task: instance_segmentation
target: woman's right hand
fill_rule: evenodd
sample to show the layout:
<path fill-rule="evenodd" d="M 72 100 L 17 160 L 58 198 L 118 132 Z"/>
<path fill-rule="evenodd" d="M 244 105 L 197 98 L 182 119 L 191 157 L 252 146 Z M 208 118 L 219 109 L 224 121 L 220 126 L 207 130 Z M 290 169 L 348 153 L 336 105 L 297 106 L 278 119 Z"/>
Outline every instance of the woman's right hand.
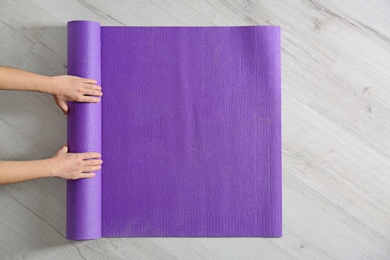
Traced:
<path fill-rule="evenodd" d="M 64 145 L 50 160 L 51 162 L 52 176 L 67 179 L 73 180 L 83 178 L 90 178 L 95 176 L 95 171 L 100 170 L 101 168 L 102 161 L 100 158 L 101 154 L 95 152 L 79 153 L 68 153 L 68 146 Z"/>

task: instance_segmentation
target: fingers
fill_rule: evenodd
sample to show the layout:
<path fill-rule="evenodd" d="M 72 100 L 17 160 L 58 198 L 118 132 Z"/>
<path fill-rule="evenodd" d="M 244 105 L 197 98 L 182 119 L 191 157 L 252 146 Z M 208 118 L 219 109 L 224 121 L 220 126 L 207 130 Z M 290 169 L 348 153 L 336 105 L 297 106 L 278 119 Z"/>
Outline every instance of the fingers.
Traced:
<path fill-rule="evenodd" d="M 84 78 L 83 81 L 84 83 L 91 84 L 95 84 L 93 85 L 97 84 L 97 81 L 93 79 Z"/>
<path fill-rule="evenodd" d="M 101 169 L 101 166 L 99 165 L 95 165 L 97 166 L 92 166 L 84 167 L 83 169 L 83 173 L 88 173 L 96 171 Z"/>
<path fill-rule="evenodd" d="M 85 84 L 81 92 L 83 93 L 83 95 L 95 96 L 98 97 L 103 95 L 102 91 L 100 90 L 103 89 L 99 86 L 87 84 Z"/>
<path fill-rule="evenodd" d="M 101 157 L 101 154 L 96 152 L 86 152 L 88 153 L 83 153 L 82 155 L 82 159 L 85 160 L 92 159 L 96 159 Z"/>
<path fill-rule="evenodd" d="M 88 161 L 84 161 L 84 166 L 82 169 L 82 173 L 77 176 L 80 178 L 91 178 L 97 175 L 93 172 L 100 170 L 101 168 L 102 160 L 86 160 Z M 90 153 L 93 154 L 97 154 L 95 153 Z"/>
<path fill-rule="evenodd" d="M 100 101 L 100 98 L 88 96 L 82 96 L 79 100 L 79 102 L 88 102 L 95 103 Z"/>
<path fill-rule="evenodd" d="M 93 96 L 101 96 L 103 95 L 101 91 L 99 90 L 88 88 L 87 87 L 84 91 L 84 95 L 85 94 Z"/>
<path fill-rule="evenodd" d="M 81 173 L 77 175 L 72 178 L 71 179 L 75 180 L 85 178 L 91 178 L 96 176 L 96 174 L 94 173 Z"/>
<path fill-rule="evenodd" d="M 102 90 L 101 86 L 88 84 L 85 84 L 84 87 L 86 89 L 91 89 L 101 91 Z"/>
<path fill-rule="evenodd" d="M 82 79 L 84 83 L 80 87 L 78 96 L 75 98 L 77 102 L 91 102 L 95 103 L 100 101 L 99 97 L 103 95 L 101 86 L 97 86 L 97 81 L 92 79 Z"/>
<path fill-rule="evenodd" d="M 83 173 L 81 176 L 81 178 L 91 178 L 96 176 L 96 174 L 94 173 Z"/>
<path fill-rule="evenodd" d="M 87 160 L 83 160 L 83 161 L 80 168 L 78 168 L 77 173 L 72 176 L 71 179 L 91 178 L 96 176 L 96 175 L 95 171 L 99 171 L 101 168 L 102 160 L 98 159 L 85 159 Z M 99 157 L 100 155 L 99 153 L 91 152 L 90 153 L 86 153 L 80 154 L 84 158 L 88 158 Z"/>
<path fill-rule="evenodd" d="M 103 161 L 101 160 L 95 159 L 92 159 L 88 160 L 84 160 L 84 165 L 85 167 L 92 166 L 96 166 L 101 165 Z"/>
<path fill-rule="evenodd" d="M 88 153 L 83 153 L 81 154 L 84 159 L 80 169 L 78 169 L 78 173 L 77 174 L 73 176 L 73 179 L 87 178 L 91 178 L 96 176 L 95 170 L 96 171 L 97 171 L 101 169 L 102 160 L 100 159 L 88 159 L 91 158 L 95 158 L 100 157 L 100 153 L 90 152 Z"/>

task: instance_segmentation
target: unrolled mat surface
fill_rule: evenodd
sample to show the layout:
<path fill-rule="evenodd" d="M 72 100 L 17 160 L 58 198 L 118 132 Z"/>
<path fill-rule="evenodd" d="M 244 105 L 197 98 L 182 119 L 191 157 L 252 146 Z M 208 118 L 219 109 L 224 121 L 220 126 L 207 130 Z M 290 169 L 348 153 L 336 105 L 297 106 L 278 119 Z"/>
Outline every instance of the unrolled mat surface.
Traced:
<path fill-rule="evenodd" d="M 68 23 L 68 74 L 96 79 L 102 87 L 104 95 L 99 103 L 70 103 L 68 119 L 68 143 L 70 152 L 85 152 L 94 151 L 102 153 L 103 165 L 94 178 L 67 182 L 67 238 L 77 240 L 111 237 L 180 236 L 200 237 L 209 236 L 228 237 L 232 236 L 281 237 L 281 109 L 280 28 L 268 26 L 224 27 L 105 27 L 96 22 L 84 21 L 73 21 Z"/>

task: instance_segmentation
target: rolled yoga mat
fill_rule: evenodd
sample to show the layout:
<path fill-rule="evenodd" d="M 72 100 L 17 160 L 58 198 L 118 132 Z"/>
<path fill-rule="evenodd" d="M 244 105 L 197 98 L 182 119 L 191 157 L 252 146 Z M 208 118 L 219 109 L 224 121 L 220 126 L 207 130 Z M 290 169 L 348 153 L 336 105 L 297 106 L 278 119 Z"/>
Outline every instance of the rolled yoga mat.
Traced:
<path fill-rule="evenodd" d="M 217 27 L 106 27 L 91 21 L 70 21 L 68 25 L 68 74 L 83 77 L 96 79 L 102 87 L 104 95 L 99 103 L 69 103 L 68 128 L 68 143 L 70 152 L 100 152 L 104 163 L 94 178 L 67 181 L 67 238 L 75 240 L 95 239 L 105 237 L 280 237 L 282 233 L 281 206 L 281 86 L 280 28 L 271 26 Z"/>

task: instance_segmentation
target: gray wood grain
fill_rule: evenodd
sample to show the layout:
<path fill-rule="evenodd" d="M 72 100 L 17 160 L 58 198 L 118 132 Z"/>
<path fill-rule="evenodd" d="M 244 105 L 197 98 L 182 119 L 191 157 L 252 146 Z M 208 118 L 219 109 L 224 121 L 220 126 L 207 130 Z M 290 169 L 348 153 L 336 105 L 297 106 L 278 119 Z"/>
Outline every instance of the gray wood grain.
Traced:
<path fill-rule="evenodd" d="M 279 239 L 237 238 L 120 238 L 77 242 L 65 240 L 65 181 L 58 179 L 44 179 L 0 187 L 0 259 L 255 259 L 390 259 L 390 29 L 390 2 L 386 0 L 362 1 L 313 0 L 289 1 L 212 1 L 156 0 L 144 1 L 60 0 L 4 1 L 0 2 L 0 64 L 47 75 L 66 74 L 66 21 L 76 19 L 89 19 L 110 25 L 278 25 L 282 27 L 283 133 L 283 175 L 284 237 Z M 50 95 L 27 92 L 0 91 L 0 160 L 26 160 L 50 157 L 66 140 L 66 120 Z"/>

